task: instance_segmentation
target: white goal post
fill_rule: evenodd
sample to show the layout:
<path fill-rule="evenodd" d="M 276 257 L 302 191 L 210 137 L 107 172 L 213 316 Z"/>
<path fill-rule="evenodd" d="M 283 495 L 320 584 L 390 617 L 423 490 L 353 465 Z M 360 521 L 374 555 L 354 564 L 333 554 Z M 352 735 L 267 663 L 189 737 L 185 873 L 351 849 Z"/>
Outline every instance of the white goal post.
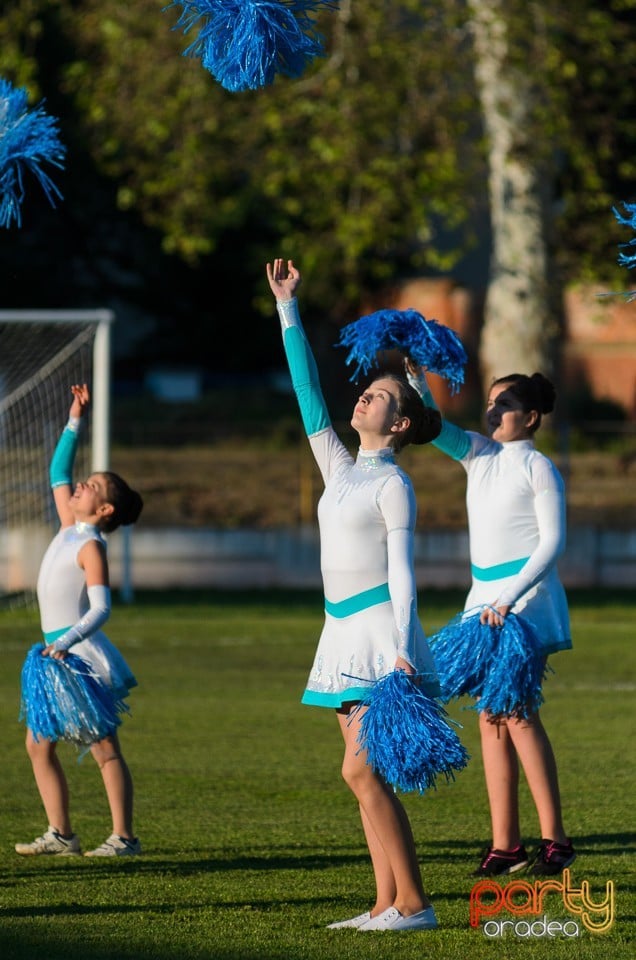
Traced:
<path fill-rule="evenodd" d="M 91 411 L 83 427 L 76 465 L 77 476 L 110 468 L 111 328 L 115 318 L 111 309 L 93 310 L 0 310 L 0 595 L 33 594 L 40 560 L 56 521 L 48 481 L 48 466 L 53 449 L 66 420 L 72 397 L 69 389 L 72 383 L 88 382 L 91 393 Z M 121 585 L 125 595 L 130 593 L 130 583 Z M 125 579 L 130 565 L 124 563 Z"/>

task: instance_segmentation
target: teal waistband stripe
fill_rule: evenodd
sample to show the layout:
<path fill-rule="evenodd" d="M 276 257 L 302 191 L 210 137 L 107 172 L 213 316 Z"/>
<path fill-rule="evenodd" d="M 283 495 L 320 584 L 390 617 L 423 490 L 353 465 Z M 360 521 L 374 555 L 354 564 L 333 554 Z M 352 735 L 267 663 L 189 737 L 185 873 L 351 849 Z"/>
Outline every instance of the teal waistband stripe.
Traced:
<path fill-rule="evenodd" d="M 352 596 L 342 601 L 333 604 L 325 597 L 325 612 L 335 618 L 341 619 L 362 611 L 372 606 L 390 601 L 390 596 L 388 582 L 380 585 Z"/>
<path fill-rule="evenodd" d="M 67 632 L 68 627 L 61 629 L 57 630 L 43 633 L 43 637 L 46 644 L 50 644 Z"/>
<path fill-rule="evenodd" d="M 353 687 L 334 693 L 323 693 L 307 689 L 303 693 L 301 703 L 305 705 L 334 708 L 340 707 L 345 703 L 351 702 L 353 703 L 362 701 L 367 697 L 372 686 L 371 683 L 364 687 Z"/>
<path fill-rule="evenodd" d="M 529 558 L 525 557 L 517 560 L 510 561 L 485 568 L 480 568 L 471 563 L 471 571 L 472 575 L 476 580 L 483 581 L 491 581 L 496 580 L 517 574 L 527 562 Z"/>

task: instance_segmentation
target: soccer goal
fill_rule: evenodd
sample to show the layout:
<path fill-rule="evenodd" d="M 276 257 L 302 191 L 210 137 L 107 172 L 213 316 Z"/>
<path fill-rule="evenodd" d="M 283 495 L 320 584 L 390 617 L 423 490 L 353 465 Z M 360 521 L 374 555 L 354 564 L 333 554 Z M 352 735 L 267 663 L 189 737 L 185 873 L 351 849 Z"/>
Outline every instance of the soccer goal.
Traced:
<path fill-rule="evenodd" d="M 80 311 L 0 310 L 0 600 L 14 599 L 29 603 L 33 602 L 40 561 L 48 543 L 57 528 L 57 521 L 48 473 L 51 456 L 67 417 L 72 398 L 70 384 L 88 382 L 91 392 L 91 411 L 84 423 L 75 466 L 75 476 L 82 477 L 94 471 L 109 468 L 111 326 L 115 315 L 109 310 Z"/>

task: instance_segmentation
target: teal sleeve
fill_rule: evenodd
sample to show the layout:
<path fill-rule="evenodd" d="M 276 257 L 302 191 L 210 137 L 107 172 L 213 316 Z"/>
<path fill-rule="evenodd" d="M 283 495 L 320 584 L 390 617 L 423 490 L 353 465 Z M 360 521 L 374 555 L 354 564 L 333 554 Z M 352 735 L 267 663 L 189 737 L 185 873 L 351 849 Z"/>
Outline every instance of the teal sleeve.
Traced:
<path fill-rule="evenodd" d="M 460 461 L 469 453 L 471 446 L 469 435 L 461 428 L 442 419 L 442 428 L 438 437 L 431 443 L 437 448 L 454 459 Z M 414 376 L 408 373 L 407 378 L 409 382 L 420 395 L 424 406 L 438 409 L 423 372 L 418 376 Z"/>
<path fill-rule="evenodd" d="M 321 390 L 317 368 L 313 354 L 303 332 L 302 327 L 294 325 L 283 329 L 283 341 L 293 385 L 298 402 L 306 434 L 311 436 L 329 427 L 331 422 Z"/>
<path fill-rule="evenodd" d="M 68 425 L 62 433 L 55 448 L 50 464 L 49 475 L 51 487 L 55 487 L 67 484 L 72 485 L 72 473 L 78 442 L 78 432 Z"/>
<path fill-rule="evenodd" d="M 466 431 L 459 427 L 443 419 L 441 432 L 437 438 L 431 442 L 437 448 L 454 459 L 460 461 L 464 459 L 470 451 L 471 447 L 470 437 Z"/>

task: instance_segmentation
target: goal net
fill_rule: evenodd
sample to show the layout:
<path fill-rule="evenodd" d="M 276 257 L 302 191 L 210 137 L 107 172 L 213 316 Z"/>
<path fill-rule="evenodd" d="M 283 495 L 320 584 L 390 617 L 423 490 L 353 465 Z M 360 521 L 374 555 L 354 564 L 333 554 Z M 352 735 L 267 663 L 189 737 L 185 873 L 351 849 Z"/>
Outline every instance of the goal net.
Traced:
<path fill-rule="evenodd" d="M 33 603 L 39 565 L 45 548 L 59 525 L 48 480 L 50 460 L 61 431 L 66 423 L 72 398 L 70 387 L 73 383 L 88 383 L 91 391 L 91 415 L 84 418 L 74 473 L 79 479 L 93 471 L 109 468 L 109 405 L 110 327 L 114 317 L 109 310 L 95 311 L 0 311 L 0 603 Z"/>

